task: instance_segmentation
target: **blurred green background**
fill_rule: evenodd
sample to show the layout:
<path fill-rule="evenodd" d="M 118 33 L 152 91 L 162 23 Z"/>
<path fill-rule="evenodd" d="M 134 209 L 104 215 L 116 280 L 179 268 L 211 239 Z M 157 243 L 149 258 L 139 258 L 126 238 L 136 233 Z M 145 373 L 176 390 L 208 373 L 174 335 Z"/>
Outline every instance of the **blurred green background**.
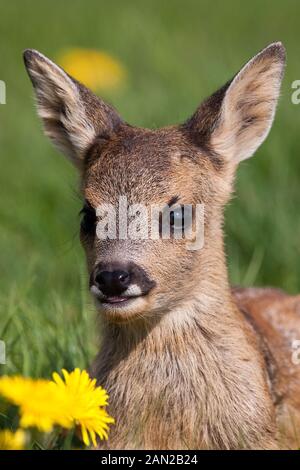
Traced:
<path fill-rule="evenodd" d="M 117 58 L 128 71 L 127 85 L 117 91 L 103 93 L 105 99 L 115 105 L 126 120 L 135 125 L 154 127 L 183 121 L 191 114 L 202 99 L 224 83 L 252 56 L 273 40 L 282 40 L 287 48 L 288 62 L 279 108 L 271 134 L 254 158 L 242 164 L 237 177 L 236 194 L 228 208 L 226 216 L 226 242 L 232 282 L 244 285 L 276 285 L 294 294 L 300 290 L 300 246 L 299 187 L 300 165 L 299 150 L 300 106 L 291 104 L 291 82 L 300 78 L 299 45 L 299 2 L 290 0 L 214 1 L 173 0 L 137 1 L 112 0 L 34 1 L 0 0 L 0 79 L 7 83 L 7 105 L 0 105 L 0 133 L 1 155 L 0 190 L 0 338 L 7 342 L 7 365 L 0 366 L 1 373 L 22 373 L 34 376 L 49 376 L 50 372 L 61 367 L 87 366 L 96 349 L 95 317 L 91 301 L 87 293 L 83 254 L 78 241 L 80 200 L 77 194 L 77 174 L 69 163 L 54 150 L 43 134 L 33 106 L 32 90 L 22 62 L 22 51 L 26 48 L 35 48 L 54 59 L 65 47 L 82 47 L 100 49 Z"/>

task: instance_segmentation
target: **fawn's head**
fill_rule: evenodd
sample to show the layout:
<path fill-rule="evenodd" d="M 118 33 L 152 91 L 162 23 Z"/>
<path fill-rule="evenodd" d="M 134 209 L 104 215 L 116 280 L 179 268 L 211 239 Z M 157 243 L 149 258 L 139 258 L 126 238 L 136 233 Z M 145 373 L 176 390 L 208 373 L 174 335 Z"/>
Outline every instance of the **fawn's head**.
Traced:
<path fill-rule="evenodd" d="M 249 61 L 233 79 L 201 104 L 192 117 L 185 124 L 154 130 L 133 127 L 124 122 L 115 110 L 41 54 L 33 50 L 27 50 L 24 55 L 25 63 L 36 93 L 38 112 L 43 121 L 45 132 L 59 149 L 71 159 L 80 171 L 83 202 L 81 230 L 81 240 L 86 252 L 90 279 L 90 288 L 96 298 L 99 308 L 108 319 L 119 322 L 158 315 L 183 301 L 187 295 L 192 296 L 202 278 L 209 277 L 209 267 L 218 257 L 216 239 L 221 241 L 221 228 L 223 207 L 230 195 L 234 172 L 239 162 L 251 156 L 267 136 L 273 120 L 285 62 L 285 51 L 281 43 L 273 43 Z M 204 228 L 204 246 L 200 243 L 197 250 L 192 244 Z M 153 213 L 158 214 L 156 237 L 151 235 Z M 191 238 L 188 248 L 186 218 L 189 213 Z M 130 220 L 136 236 L 127 235 Z M 169 225 L 164 238 L 162 225 L 168 221 Z M 203 226 L 195 219 L 201 214 Z M 197 213 L 197 207 L 204 208 L 204 217 L 202 210 Z M 162 209 L 154 213 L 153 207 Z M 99 236 L 99 226 L 104 234 Z M 188 213 L 187 205 L 193 209 Z"/>

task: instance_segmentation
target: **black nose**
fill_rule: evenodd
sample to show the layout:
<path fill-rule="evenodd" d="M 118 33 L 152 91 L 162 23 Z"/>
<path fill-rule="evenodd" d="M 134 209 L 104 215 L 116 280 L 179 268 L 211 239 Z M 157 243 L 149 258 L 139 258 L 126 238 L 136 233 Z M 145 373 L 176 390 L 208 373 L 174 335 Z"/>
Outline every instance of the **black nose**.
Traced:
<path fill-rule="evenodd" d="M 130 283 L 131 279 L 130 273 L 127 271 L 119 269 L 111 270 L 103 270 L 105 269 L 97 271 L 94 278 L 94 282 L 99 289 L 104 295 L 109 296 L 118 296 L 122 294 L 126 290 Z"/>

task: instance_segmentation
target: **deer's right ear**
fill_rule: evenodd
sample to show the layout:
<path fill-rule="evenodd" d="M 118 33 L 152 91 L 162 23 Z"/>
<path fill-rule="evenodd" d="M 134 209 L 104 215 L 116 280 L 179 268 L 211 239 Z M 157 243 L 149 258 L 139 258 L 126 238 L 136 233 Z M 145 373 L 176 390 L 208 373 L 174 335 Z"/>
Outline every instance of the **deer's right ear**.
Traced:
<path fill-rule="evenodd" d="M 85 87 L 67 74 L 59 67 L 47 58 L 35 50 L 25 50 L 24 55 L 24 62 L 36 93 L 38 114 L 43 121 L 45 132 L 57 147 L 65 153 L 79 168 L 87 150 L 98 135 L 107 137 L 115 131 L 122 121 L 116 111 L 97 97 Z"/>
<path fill-rule="evenodd" d="M 280 87 L 285 65 L 285 49 L 280 42 L 269 45 L 248 62 L 233 79 L 201 104 L 196 112 L 185 126 L 192 135 L 194 140 L 199 145 L 215 153 L 225 160 L 234 164 L 251 156 L 267 136 L 272 124 L 280 91 Z"/>

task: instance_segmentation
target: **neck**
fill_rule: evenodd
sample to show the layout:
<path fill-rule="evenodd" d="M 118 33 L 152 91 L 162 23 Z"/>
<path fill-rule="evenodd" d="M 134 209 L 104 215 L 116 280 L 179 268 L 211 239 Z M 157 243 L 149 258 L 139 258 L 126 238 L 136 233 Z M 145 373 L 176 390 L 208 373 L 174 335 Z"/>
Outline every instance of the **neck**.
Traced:
<path fill-rule="evenodd" d="M 223 256 L 218 256 L 217 270 L 212 270 L 199 279 L 198 289 L 187 302 L 168 312 L 150 325 L 106 325 L 101 352 L 95 364 L 94 374 L 110 394 L 110 411 L 118 423 L 110 438 L 111 448 L 181 448 L 185 445 L 190 448 L 218 448 L 259 447 L 258 442 L 263 443 L 262 433 L 269 425 L 269 434 L 272 427 L 268 392 L 262 368 L 261 359 L 251 332 L 240 315 L 231 297 Z"/>

